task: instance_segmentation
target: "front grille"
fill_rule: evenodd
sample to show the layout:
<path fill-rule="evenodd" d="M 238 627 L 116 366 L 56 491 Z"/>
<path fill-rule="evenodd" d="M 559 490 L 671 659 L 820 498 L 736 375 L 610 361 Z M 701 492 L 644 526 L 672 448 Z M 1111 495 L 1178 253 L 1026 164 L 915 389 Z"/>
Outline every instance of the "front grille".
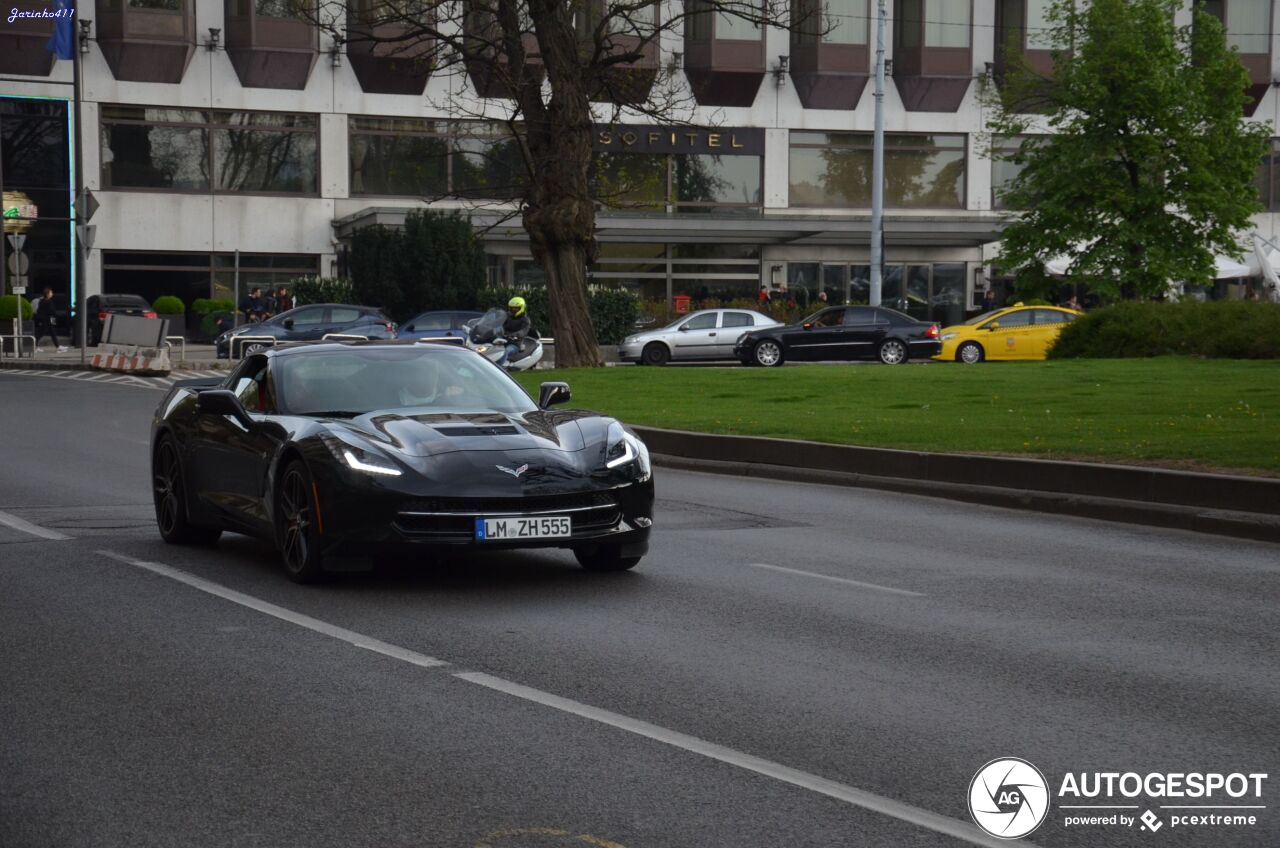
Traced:
<path fill-rule="evenodd" d="M 447 541 L 464 541 L 474 537 L 475 519 L 503 514 L 565 514 L 571 517 L 573 536 L 612 528 L 620 521 L 621 512 L 615 499 L 605 492 L 560 495 L 531 496 L 520 498 L 433 498 L 417 499 L 402 505 L 395 522 L 398 529 L 409 536 Z"/>

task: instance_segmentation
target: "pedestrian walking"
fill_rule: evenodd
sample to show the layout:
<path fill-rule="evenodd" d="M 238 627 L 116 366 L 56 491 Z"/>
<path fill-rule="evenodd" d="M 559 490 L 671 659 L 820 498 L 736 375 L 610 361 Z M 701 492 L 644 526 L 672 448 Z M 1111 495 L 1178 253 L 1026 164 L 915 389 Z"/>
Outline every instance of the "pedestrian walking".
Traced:
<path fill-rule="evenodd" d="M 58 352 L 65 352 L 68 347 L 61 345 L 56 333 L 56 316 L 54 296 L 51 288 L 46 287 L 43 291 L 43 296 L 39 301 L 34 316 L 34 322 L 37 351 L 40 351 L 39 342 L 46 334 L 53 339 L 54 345 Z"/>

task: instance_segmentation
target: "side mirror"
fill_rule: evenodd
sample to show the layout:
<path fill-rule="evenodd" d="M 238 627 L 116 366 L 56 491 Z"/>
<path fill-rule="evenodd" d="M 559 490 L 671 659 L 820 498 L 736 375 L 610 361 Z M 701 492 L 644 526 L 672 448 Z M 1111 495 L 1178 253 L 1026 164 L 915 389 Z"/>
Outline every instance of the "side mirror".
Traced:
<path fill-rule="evenodd" d="M 404 328 L 404 330 L 409 331 L 413 331 L 415 327 L 414 328 L 414 324 L 411 323 Z"/>
<path fill-rule="evenodd" d="M 283 323 L 283 327 L 286 329 L 291 330 L 294 328 L 294 321 L 291 317 L 290 319 L 286 319 Z"/>
<path fill-rule="evenodd" d="M 197 408 L 201 413 L 230 416 L 247 429 L 252 428 L 256 422 L 250 417 L 238 398 L 232 391 L 224 389 L 210 389 L 198 393 L 196 400 Z"/>
<path fill-rule="evenodd" d="M 545 382 L 540 385 L 540 391 L 538 405 L 540 409 L 546 409 L 553 405 L 568 402 L 572 397 L 569 385 L 564 382 Z"/>
<path fill-rule="evenodd" d="M 986 328 L 989 331 L 999 329 L 1000 325 L 998 322 L 993 322 L 988 324 Z"/>
<path fill-rule="evenodd" d="M 812 322 L 807 322 L 802 325 L 804 330 L 811 330 L 814 325 Z"/>
<path fill-rule="evenodd" d="M 678 326 L 678 331 L 682 332 L 686 332 L 690 329 L 688 325 L 684 324 L 679 327 Z"/>

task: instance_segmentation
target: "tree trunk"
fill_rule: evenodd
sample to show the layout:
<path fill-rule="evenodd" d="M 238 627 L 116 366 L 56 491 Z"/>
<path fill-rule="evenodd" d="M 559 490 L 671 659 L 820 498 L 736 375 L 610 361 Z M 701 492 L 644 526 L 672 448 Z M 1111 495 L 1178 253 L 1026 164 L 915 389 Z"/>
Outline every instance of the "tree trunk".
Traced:
<path fill-rule="evenodd" d="M 590 305 L 586 282 L 587 254 L 580 244 L 562 243 L 547 246 L 540 258 L 546 277 L 555 347 L 555 367 L 597 367 L 603 364 L 590 314 Z"/>

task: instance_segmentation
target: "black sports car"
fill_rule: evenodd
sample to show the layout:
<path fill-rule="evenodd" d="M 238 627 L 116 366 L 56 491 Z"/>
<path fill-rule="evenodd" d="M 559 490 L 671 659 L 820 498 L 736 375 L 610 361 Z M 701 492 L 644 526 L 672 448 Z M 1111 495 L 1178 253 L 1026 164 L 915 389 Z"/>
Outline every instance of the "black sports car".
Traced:
<path fill-rule="evenodd" d="M 178 382 L 158 407 L 151 430 L 155 510 L 160 533 L 167 542 L 210 544 L 225 530 L 263 537 L 278 544 L 289 576 L 302 582 L 318 579 L 327 567 L 349 567 L 348 559 L 365 560 L 380 548 L 425 553 L 435 547 L 502 548 L 555 547 L 572 549 L 583 567 L 603 572 L 632 568 L 647 551 L 655 496 L 648 452 L 640 439 L 611 417 L 580 410 L 551 411 L 548 407 L 571 399 L 567 383 L 544 383 L 536 405 L 514 379 L 484 357 L 466 348 L 398 342 L 349 342 L 290 346 L 249 355 L 225 380 Z"/>
<path fill-rule="evenodd" d="M 877 359 L 886 364 L 900 364 L 911 358 L 929 358 L 941 350 L 938 324 L 919 321 L 903 313 L 883 307 L 857 306 L 839 306 L 824 309 L 796 324 L 767 328 L 743 334 L 734 348 L 734 354 L 744 364 L 770 367 L 783 364 L 787 359 L 815 361 L 827 360 Z"/>

